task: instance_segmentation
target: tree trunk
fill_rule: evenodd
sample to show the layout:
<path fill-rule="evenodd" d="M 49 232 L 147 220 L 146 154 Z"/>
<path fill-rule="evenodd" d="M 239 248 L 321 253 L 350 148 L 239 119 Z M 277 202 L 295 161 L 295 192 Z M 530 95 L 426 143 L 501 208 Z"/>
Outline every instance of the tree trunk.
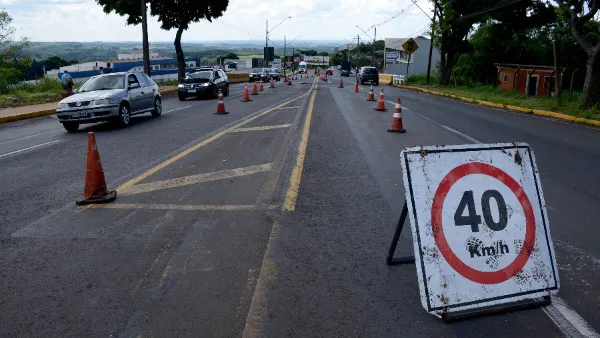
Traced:
<path fill-rule="evenodd" d="M 178 68 L 178 78 L 179 82 L 183 81 L 185 77 L 185 73 L 186 67 L 184 54 L 181 45 L 181 37 L 184 30 L 185 29 L 180 27 L 177 31 L 176 36 L 174 43 L 176 52 Z"/>
<path fill-rule="evenodd" d="M 445 85 L 449 85 L 451 79 L 451 75 L 453 67 L 455 63 L 455 54 L 452 52 L 442 53 L 440 65 L 440 84 Z"/>
<path fill-rule="evenodd" d="M 600 54 L 599 56 L 600 49 L 594 47 L 594 52 L 588 55 L 588 59 L 586 65 L 586 74 L 584 82 L 582 95 L 579 103 L 582 108 L 590 108 L 594 106 L 600 102 Z"/>
<path fill-rule="evenodd" d="M 150 69 L 149 46 L 148 38 L 147 19 L 147 11 L 146 0 L 141 0 L 140 6 L 141 5 L 142 20 L 143 42 L 143 57 L 144 71 L 147 75 L 151 76 Z"/>

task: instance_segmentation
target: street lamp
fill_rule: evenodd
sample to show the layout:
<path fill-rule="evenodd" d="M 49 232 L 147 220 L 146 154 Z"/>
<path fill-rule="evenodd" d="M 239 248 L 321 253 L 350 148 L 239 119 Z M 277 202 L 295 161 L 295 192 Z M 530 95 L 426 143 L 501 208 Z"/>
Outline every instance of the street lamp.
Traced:
<path fill-rule="evenodd" d="M 274 27 L 270 30 L 269 31 L 268 22 L 268 18 L 266 21 L 266 28 L 265 47 L 265 56 L 264 54 L 265 60 L 265 67 L 268 67 L 268 37 L 269 33 L 270 33 L 280 25 L 287 20 L 292 18 L 292 16 L 289 16 L 285 18 Z"/>

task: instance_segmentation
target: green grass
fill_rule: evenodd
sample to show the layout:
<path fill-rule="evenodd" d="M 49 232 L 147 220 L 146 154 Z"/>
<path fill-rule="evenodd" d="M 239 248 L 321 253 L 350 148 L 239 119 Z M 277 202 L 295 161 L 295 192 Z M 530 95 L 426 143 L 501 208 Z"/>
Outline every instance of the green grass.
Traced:
<path fill-rule="evenodd" d="M 425 85 L 425 75 L 422 76 L 409 76 L 407 84 L 416 86 L 427 89 L 446 93 L 482 101 L 486 101 L 507 106 L 510 105 L 530 109 L 537 109 L 561 113 L 577 117 L 600 120 L 600 109 L 596 108 L 588 109 L 580 109 L 578 103 L 579 97 L 579 93 L 575 92 L 571 98 L 568 91 L 563 92 L 563 100 L 562 105 L 558 106 L 556 99 L 552 98 L 542 97 L 537 98 L 507 91 L 500 90 L 490 85 L 471 85 L 455 86 Z"/>
<path fill-rule="evenodd" d="M 178 85 L 178 81 L 176 80 L 172 80 L 171 81 L 167 81 L 157 84 L 161 87 L 170 86 L 176 86 Z"/>

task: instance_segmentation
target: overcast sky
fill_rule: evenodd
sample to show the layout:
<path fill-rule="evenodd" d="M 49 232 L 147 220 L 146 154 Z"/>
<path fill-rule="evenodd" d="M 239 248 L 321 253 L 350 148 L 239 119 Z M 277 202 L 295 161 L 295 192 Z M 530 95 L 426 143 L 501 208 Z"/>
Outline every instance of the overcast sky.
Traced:
<path fill-rule="evenodd" d="M 228 8 L 223 17 L 211 23 L 203 22 L 194 24 L 183 35 L 183 41 L 213 40 L 264 40 L 265 20 L 268 18 L 270 29 L 288 16 L 293 16 L 271 32 L 270 39 L 282 40 L 285 33 L 290 40 L 301 34 L 300 40 L 350 40 L 360 32 L 362 41 L 364 35 L 355 25 L 367 30 L 371 25 L 388 21 L 377 28 L 377 39 L 388 37 L 404 37 L 415 36 L 426 31 L 429 20 L 423 12 L 409 0 L 234 0 L 230 0 Z M 32 41 L 141 41 L 141 26 L 127 26 L 124 18 L 114 14 L 106 15 L 94 0 L 0 0 L 0 7 L 9 12 L 17 29 L 17 36 L 27 37 Z M 175 31 L 162 31 L 157 21 L 149 16 L 149 41 L 173 41 Z M 431 16 L 432 7 L 427 0 L 418 0 L 417 4 Z M 393 20 L 388 19 L 407 8 L 405 12 Z M 373 29 L 367 32 L 373 37 Z"/>

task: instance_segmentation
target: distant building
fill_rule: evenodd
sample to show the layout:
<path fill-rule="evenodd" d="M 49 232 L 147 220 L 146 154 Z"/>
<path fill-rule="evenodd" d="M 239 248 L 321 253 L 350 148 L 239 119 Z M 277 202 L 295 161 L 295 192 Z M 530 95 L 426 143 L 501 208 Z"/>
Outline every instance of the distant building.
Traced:
<path fill-rule="evenodd" d="M 143 59 L 143 55 L 142 53 L 139 53 L 135 54 L 117 54 L 117 59 L 120 60 L 128 60 Z M 150 53 L 150 58 L 157 58 L 159 57 L 159 53 Z"/>
<path fill-rule="evenodd" d="M 346 50 L 351 50 L 357 47 L 357 45 L 355 44 L 344 44 L 343 49 Z"/>
<path fill-rule="evenodd" d="M 402 46 L 409 38 L 385 38 L 385 72 L 389 74 L 406 75 L 408 60 L 409 62 L 408 55 L 404 50 Z M 426 74 L 427 70 L 431 40 L 423 37 L 412 38 L 418 44 L 418 49 L 410 56 L 410 63 L 408 66 L 408 75 Z M 437 64 L 440 62 L 441 56 L 439 49 L 435 46 L 432 51 L 431 66 L 431 73 L 435 72 L 437 69 Z"/>
<path fill-rule="evenodd" d="M 498 70 L 498 88 L 505 91 L 515 91 L 528 96 L 534 96 L 538 97 L 549 96 L 554 92 L 556 73 L 554 67 L 550 66 L 531 65 L 509 64 L 495 63 Z M 559 68 L 560 77 L 562 77 L 566 68 Z"/>

